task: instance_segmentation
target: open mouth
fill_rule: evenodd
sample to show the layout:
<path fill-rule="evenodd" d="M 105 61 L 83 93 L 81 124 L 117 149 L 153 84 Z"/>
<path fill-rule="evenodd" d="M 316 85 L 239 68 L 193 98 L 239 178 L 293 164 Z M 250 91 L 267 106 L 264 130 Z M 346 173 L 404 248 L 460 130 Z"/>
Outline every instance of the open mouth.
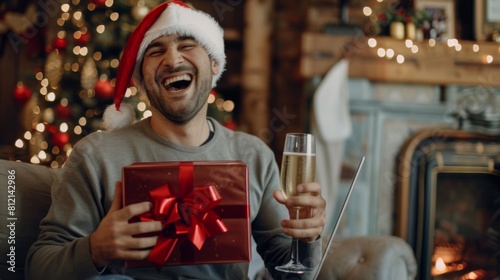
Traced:
<path fill-rule="evenodd" d="M 187 74 L 183 74 L 183 75 L 165 79 L 163 83 L 163 85 L 166 90 L 173 91 L 177 91 L 182 90 L 186 88 L 191 84 L 192 78 L 191 76 Z"/>

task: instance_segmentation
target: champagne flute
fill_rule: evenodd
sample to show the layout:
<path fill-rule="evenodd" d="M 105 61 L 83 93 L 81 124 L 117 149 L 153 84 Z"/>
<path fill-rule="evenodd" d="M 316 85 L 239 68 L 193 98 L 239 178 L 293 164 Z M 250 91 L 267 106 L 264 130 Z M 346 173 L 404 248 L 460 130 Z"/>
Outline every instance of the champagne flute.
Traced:
<path fill-rule="evenodd" d="M 286 136 L 280 175 L 281 183 L 281 187 L 286 197 L 302 195 L 308 195 L 308 193 L 297 193 L 297 187 L 299 184 L 312 182 L 315 181 L 316 168 L 316 156 L 314 135 L 303 133 L 288 133 Z M 300 263 L 299 259 L 298 242 L 297 238 L 292 239 L 291 257 L 290 261 L 283 265 L 274 268 L 278 271 L 301 274 L 307 271 L 312 271 L 312 269 L 307 267 Z M 295 207 L 296 215 L 295 219 L 299 219 L 300 207 Z"/>

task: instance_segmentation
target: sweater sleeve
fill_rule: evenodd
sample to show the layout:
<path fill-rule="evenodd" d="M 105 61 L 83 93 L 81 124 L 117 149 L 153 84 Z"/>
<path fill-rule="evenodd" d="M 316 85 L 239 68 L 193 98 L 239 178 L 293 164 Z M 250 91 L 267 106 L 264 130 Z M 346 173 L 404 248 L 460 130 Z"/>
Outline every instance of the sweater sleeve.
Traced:
<path fill-rule="evenodd" d="M 45 279 L 48 275 L 52 279 L 85 279 L 99 274 L 91 258 L 89 236 L 97 227 L 105 214 L 104 196 L 95 164 L 86 152 L 92 149 L 89 142 L 78 145 L 78 143 L 63 167 L 59 176 L 54 183 L 51 194 L 52 203 L 48 213 L 40 224 L 40 234 L 38 240 L 34 243 L 29 251 L 26 263 L 27 279 Z"/>

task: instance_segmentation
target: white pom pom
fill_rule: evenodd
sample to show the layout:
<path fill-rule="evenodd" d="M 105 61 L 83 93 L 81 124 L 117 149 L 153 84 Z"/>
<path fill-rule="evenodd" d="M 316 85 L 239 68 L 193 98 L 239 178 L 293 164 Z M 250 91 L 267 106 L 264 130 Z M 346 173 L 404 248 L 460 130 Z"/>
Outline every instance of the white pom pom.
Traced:
<path fill-rule="evenodd" d="M 120 103 L 120 111 L 116 110 L 115 105 L 108 106 L 105 110 L 103 117 L 103 121 L 102 125 L 105 130 L 110 131 L 125 127 L 130 125 L 134 123 L 135 119 L 135 113 L 134 109 L 130 104 L 126 103 Z"/>

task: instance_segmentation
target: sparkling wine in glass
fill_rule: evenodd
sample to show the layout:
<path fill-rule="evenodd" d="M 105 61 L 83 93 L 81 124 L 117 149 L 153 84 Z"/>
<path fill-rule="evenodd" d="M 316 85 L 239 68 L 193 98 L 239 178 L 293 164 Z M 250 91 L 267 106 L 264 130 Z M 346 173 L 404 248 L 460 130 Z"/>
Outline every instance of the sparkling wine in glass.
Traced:
<path fill-rule="evenodd" d="M 297 193 L 297 186 L 303 183 L 307 183 L 315 181 L 316 168 L 316 156 L 314 135 L 302 133 L 290 133 L 286 135 L 280 175 L 281 183 L 281 187 L 286 197 L 290 197 L 300 195 L 308 195 L 308 193 Z M 291 258 L 289 262 L 281 266 L 277 266 L 276 270 L 284 272 L 301 274 L 307 271 L 312 271 L 312 269 L 305 266 L 299 262 L 298 239 L 292 238 L 292 248 Z M 295 219 L 299 219 L 299 215 L 300 207 L 297 206 Z"/>

